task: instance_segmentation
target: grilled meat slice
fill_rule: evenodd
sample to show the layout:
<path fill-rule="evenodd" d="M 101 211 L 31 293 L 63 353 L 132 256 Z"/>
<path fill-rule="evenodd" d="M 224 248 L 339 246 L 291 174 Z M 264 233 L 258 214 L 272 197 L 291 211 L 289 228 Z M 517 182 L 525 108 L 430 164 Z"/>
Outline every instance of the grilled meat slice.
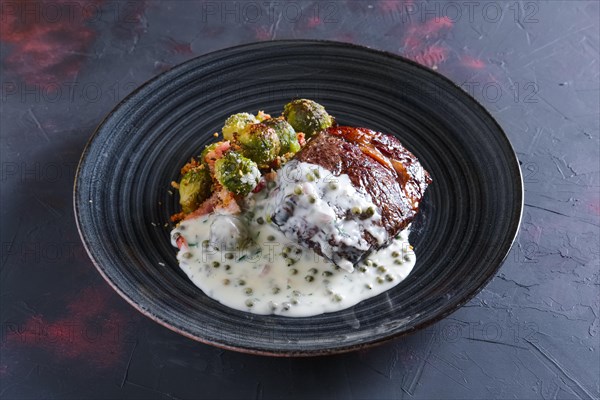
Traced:
<path fill-rule="evenodd" d="M 369 194 L 382 213 L 382 222 L 390 237 L 394 237 L 412 221 L 417 213 L 420 201 L 427 187 L 432 181 L 429 174 L 421 165 L 415 156 L 405 148 L 395 137 L 363 128 L 336 126 L 323 131 L 311 139 L 301 151 L 294 158 L 298 160 L 319 165 L 331 171 L 334 175 L 347 174 L 355 187 Z"/>
<path fill-rule="evenodd" d="M 373 202 L 380 210 L 382 225 L 388 233 L 388 241 L 390 241 L 413 220 L 418 211 L 419 204 L 427 187 L 432 181 L 430 175 L 421 165 L 415 156 L 405 148 L 395 137 L 363 128 L 336 126 L 327 129 L 314 136 L 295 157 L 296 160 L 319 165 L 336 175 L 347 174 L 356 189 L 370 195 Z M 365 232 L 365 239 L 372 245 L 371 250 L 381 247 L 373 237 Z M 352 257 L 354 263 L 367 256 L 363 253 L 361 257 Z"/>
<path fill-rule="evenodd" d="M 424 193 L 431 179 L 415 157 L 394 137 L 362 128 L 337 126 L 326 129 L 314 136 L 277 175 L 276 189 L 271 194 L 269 207 L 273 223 L 290 238 L 310 248 L 348 271 L 352 271 L 353 265 L 365 258 L 370 252 L 385 246 L 414 219 Z M 321 167 L 320 180 L 308 179 L 311 168 Z M 338 182 L 325 185 L 323 176 Z"/>

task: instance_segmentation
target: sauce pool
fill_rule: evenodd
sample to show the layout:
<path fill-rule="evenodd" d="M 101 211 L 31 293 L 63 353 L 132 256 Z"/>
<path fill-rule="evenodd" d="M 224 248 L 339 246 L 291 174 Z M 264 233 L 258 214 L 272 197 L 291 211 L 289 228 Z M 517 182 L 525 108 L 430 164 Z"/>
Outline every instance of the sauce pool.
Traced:
<path fill-rule="evenodd" d="M 367 196 L 355 191 L 346 175 L 336 176 L 336 195 L 330 194 L 331 179 L 324 178 L 331 173 L 319 166 L 305 163 L 289 162 L 277 176 L 288 178 L 276 180 L 275 185 L 248 197 L 244 213 L 237 215 L 214 213 L 183 221 L 171 233 L 173 246 L 183 237 L 187 245 L 180 248 L 177 257 L 181 268 L 195 285 L 211 298 L 231 308 L 257 314 L 274 314 L 295 317 L 304 317 L 342 310 L 391 289 L 408 276 L 417 260 L 408 242 L 409 228 L 392 239 L 388 246 L 370 253 L 366 259 L 349 268 L 345 260 L 335 263 L 299 244 L 297 238 L 274 224 L 270 217 L 274 203 L 281 202 L 281 193 L 298 191 L 298 183 L 311 200 L 304 206 L 300 216 L 310 227 L 312 215 L 323 217 L 323 211 L 330 207 L 336 210 L 374 207 L 371 219 L 353 221 L 329 219 L 331 226 L 343 226 L 348 233 L 344 240 L 360 249 L 364 247 L 359 234 L 363 231 L 371 232 L 378 240 L 388 239 L 377 225 L 379 212 Z M 301 172 L 293 176 L 300 177 L 308 176 L 303 172 L 310 171 L 308 180 L 289 179 L 286 168 Z M 314 179 L 314 172 L 323 179 Z"/>

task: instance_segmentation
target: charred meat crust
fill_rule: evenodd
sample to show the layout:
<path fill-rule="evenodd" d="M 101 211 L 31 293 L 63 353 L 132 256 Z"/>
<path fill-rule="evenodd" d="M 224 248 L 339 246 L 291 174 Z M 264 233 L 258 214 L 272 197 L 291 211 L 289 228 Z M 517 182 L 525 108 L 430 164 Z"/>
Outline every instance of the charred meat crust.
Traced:
<path fill-rule="evenodd" d="M 413 220 L 418 211 L 419 204 L 427 187 L 431 182 L 430 175 L 421 165 L 416 157 L 404 147 L 395 137 L 363 128 L 335 126 L 316 134 L 294 158 L 300 161 L 316 164 L 331 171 L 334 175 L 347 174 L 355 187 L 359 190 L 370 195 L 374 204 L 380 208 L 382 216 L 382 224 L 391 240 Z M 375 239 L 366 232 L 366 240 L 375 248 L 379 247 Z"/>

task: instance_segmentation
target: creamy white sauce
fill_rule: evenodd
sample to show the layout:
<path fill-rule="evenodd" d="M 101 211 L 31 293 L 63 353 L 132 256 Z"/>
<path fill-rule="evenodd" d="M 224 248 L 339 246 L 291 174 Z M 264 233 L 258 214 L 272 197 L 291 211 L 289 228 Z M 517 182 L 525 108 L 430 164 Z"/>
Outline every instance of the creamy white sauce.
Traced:
<path fill-rule="evenodd" d="M 334 177 L 320 166 L 292 161 L 279 171 L 275 185 L 247 198 L 246 211 L 239 215 L 212 214 L 184 221 L 172 231 L 173 246 L 180 234 L 188 244 L 180 249 L 177 256 L 182 269 L 196 286 L 213 299 L 232 308 L 257 314 L 276 314 L 295 317 L 310 316 L 344 309 L 390 289 L 407 277 L 417 260 L 408 241 L 409 229 L 404 230 L 386 247 L 371 253 L 365 260 L 356 264 L 354 270 L 348 260 L 336 260 L 341 269 L 331 261 L 298 243 L 298 239 L 312 224 L 321 228 L 311 236 L 314 242 L 321 244 L 321 251 L 329 257 L 338 249 L 326 245 L 330 238 L 361 250 L 369 248 L 361 233 L 367 230 L 381 244 L 388 242 L 387 233 L 379 224 L 381 215 L 367 194 L 357 192 L 346 175 Z M 271 222 L 271 214 L 280 207 L 285 197 L 296 195 L 295 212 L 279 228 Z M 366 210 L 373 207 L 370 218 L 354 218 L 358 211 L 347 218 L 338 218 L 346 210 Z M 313 178 L 306 179 L 309 172 Z"/>
<path fill-rule="evenodd" d="M 349 272 L 353 272 L 353 262 L 340 253 L 342 244 L 350 252 L 362 254 L 372 246 L 364 239 L 364 232 L 370 233 L 381 246 L 388 241 L 387 231 L 381 226 L 381 216 L 377 207 L 367 193 L 357 191 L 346 174 L 335 176 L 329 171 L 320 166 L 294 160 L 286 164 L 277 174 L 276 187 L 269 193 L 269 197 L 264 201 L 268 214 L 272 216 L 273 221 L 285 235 L 289 239 L 299 243 L 310 242 L 320 248 L 321 253 Z M 260 199 L 255 203 L 261 203 Z"/>

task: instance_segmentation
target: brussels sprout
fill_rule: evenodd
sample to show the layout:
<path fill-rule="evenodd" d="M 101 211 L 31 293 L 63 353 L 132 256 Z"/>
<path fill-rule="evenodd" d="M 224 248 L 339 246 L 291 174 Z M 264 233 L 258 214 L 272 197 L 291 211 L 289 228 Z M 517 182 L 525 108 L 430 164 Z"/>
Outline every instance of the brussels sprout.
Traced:
<path fill-rule="evenodd" d="M 210 196 L 211 192 L 212 180 L 208 169 L 203 166 L 200 166 L 188 171 L 182 178 L 179 185 L 180 204 L 184 213 L 189 213 L 193 211 L 205 200 Z"/>
<path fill-rule="evenodd" d="M 297 99 L 285 105 L 283 115 L 285 118 L 296 131 L 305 133 L 307 137 L 309 137 L 318 132 L 333 125 L 334 119 L 328 114 L 323 106 L 311 100 L 305 99 Z"/>
<path fill-rule="evenodd" d="M 282 117 L 278 118 L 272 118 L 267 120 L 263 122 L 265 125 L 274 129 L 278 136 L 280 141 L 280 150 L 279 154 L 282 155 L 289 153 L 294 154 L 300 150 L 300 145 L 296 133 L 291 125 L 284 119 Z"/>
<path fill-rule="evenodd" d="M 215 166 L 215 177 L 226 189 L 236 194 L 244 196 L 254 189 L 258 183 L 260 178 L 260 172 L 256 163 L 249 159 L 234 151 L 230 151 L 222 158 L 216 161 Z"/>
<path fill-rule="evenodd" d="M 266 165 L 273 161 L 278 155 L 280 151 L 280 141 L 276 131 L 263 123 L 248 124 L 236 137 L 241 149 L 242 154 L 259 164 L 261 167 Z"/>
<path fill-rule="evenodd" d="M 239 114 L 234 114 L 227 118 L 224 125 L 222 129 L 222 133 L 225 140 L 232 140 L 235 133 L 238 133 L 242 131 L 246 125 L 260 122 L 256 117 L 251 114 L 247 113 L 237 113 Z"/>

